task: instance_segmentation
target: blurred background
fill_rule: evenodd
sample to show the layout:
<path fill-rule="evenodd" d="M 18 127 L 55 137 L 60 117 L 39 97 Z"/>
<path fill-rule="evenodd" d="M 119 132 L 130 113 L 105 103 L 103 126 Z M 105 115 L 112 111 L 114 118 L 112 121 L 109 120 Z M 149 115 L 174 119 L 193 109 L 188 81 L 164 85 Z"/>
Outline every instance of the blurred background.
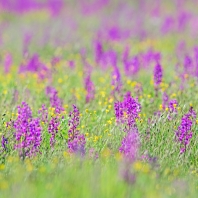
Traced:
<path fill-rule="evenodd" d="M 179 0 L 170 1 L 164 0 L 134 0 L 132 1 L 126 0 L 75 0 L 7 0 L 0 0 L 0 50 L 5 51 L 16 52 L 14 59 L 21 59 L 24 53 L 39 52 L 48 45 L 48 52 L 43 54 L 49 56 L 57 54 L 57 46 L 62 48 L 72 46 L 72 50 L 77 51 L 84 47 L 90 50 L 94 40 L 99 39 L 105 43 L 117 44 L 121 43 L 124 45 L 135 39 L 135 42 L 148 39 L 155 40 L 160 37 L 164 36 L 175 35 L 176 39 L 174 42 L 179 41 L 185 42 L 186 37 L 195 38 L 198 32 L 198 18 L 196 6 L 198 0 L 191 0 L 187 1 Z"/>

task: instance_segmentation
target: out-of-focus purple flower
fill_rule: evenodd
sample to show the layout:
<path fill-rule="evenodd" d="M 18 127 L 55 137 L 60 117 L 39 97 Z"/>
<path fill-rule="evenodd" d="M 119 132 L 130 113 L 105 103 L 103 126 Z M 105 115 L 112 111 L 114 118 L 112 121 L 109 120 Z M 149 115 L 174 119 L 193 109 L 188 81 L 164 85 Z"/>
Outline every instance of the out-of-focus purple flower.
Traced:
<path fill-rule="evenodd" d="M 121 147 L 119 149 L 120 152 L 123 153 L 124 156 L 127 161 L 134 162 L 137 158 L 139 150 L 140 144 L 139 135 L 137 129 L 133 131 L 129 131 L 123 139 L 121 143 Z"/>
<path fill-rule="evenodd" d="M 153 116 L 160 117 L 161 115 L 161 111 L 158 110 L 153 113 L 155 115 Z"/>
<path fill-rule="evenodd" d="M 193 124 L 196 118 L 196 113 L 193 109 L 192 107 L 191 107 L 188 113 L 183 116 L 181 120 L 181 123 L 178 128 L 176 132 L 176 137 L 181 146 L 180 151 L 181 154 L 186 152 L 187 147 L 189 144 L 193 134 L 192 129 Z"/>
<path fill-rule="evenodd" d="M 47 87 L 46 88 L 46 94 L 50 99 L 51 108 L 52 106 L 55 110 L 55 113 L 50 120 L 48 124 L 48 131 L 51 135 L 50 142 L 50 144 L 53 148 L 55 144 L 56 139 L 55 141 L 56 134 L 58 133 L 58 128 L 60 124 L 59 117 L 59 116 L 64 109 L 62 105 L 62 101 L 61 100 L 58 96 L 58 92 L 57 91 L 54 87 L 49 86 Z M 48 114 L 46 109 L 43 105 L 40 113 L 42 114 L 42 119 L 45 121 L 43 122 L 47 121 Z"/>
<path fill-rule="evenodd" d="M 128 61 L 129 55 L 129 51 L 130 51 L 128 46 L 127 45 L 122 55 L 122 60 L 124 64 L 125 65 Z"/>
<path fill-rule="evenodd" d="M 171 16 L 167 16 L 164 20 L 162 25 L 161 30 L 163 34 L 166 34 L 175 30 L 175 26 L 176 24 L 175 19 Z"/>
<path fill-rule="evenodd" d="M 105 69 L 109 66 L 117 66 L 117 54 L 114 50 L 110 50 L 104 51 L 103 46 L 101 42 L 102 41 L 96 40 L 94 43 L 94 50 L 95 62 L 99 65 L 104 69 Z"/>
<path fill-rule="evenodd" d="M 32 10 L 36 10 L 47 9 L 51 12 L 52 15 L 57 15 L 61 10 L 63 6 L 63 1 L 61 0 L 48 0 L 44 1 L 26 0 L 14 0 L 16 1 L 9 0 L 3 1 L 5 0 L 0 0 L 0 4 L 4 10 L 12 11 L 13 12 L 22 13 L 27 12 Z"/>
<path fill-rule="evenodd" d="M 49 96 L 53 96 L 55 92 L 56 93 L 57 92 L 55 88 L 51 86 L 47 86 L 46 89 L 46 95 Z"/>
<path fill-rule="evenodd" d="M 194 49 L 194 53 L 195 67 L 195 76 L 198 77 L 198 47 L 195 47 Z"/>
<path fill-rule="evenodd" d="M 4 134 L 2 137 L 2 143 L 1 141 L 3 150 L 6 150 L 6 145 L 8 144 L 8 140 L 9 139 L 5 138 Z"/>
<path fill-rule="evenodd" d="M 156 163 L 157 159 L 156 157 L 152 157 L 148 154 L 145 154 L 141 156 L 141 158 L 142 160 L 150 162 L 152 164 Z"/>
<path fill-rule="evenodd" d="M 177 58 L 178 57 L 183 57 L 186 52 L 186 42 L 185 41 L 181 41 L 179 42 L 178 43 L 176 49 Z"/>
<path fill-rule="evenodd" d="M 36 54 L 34 54 L 29 60 L 26 64 L 22 64 L 19 69 L 20 74 L 21 73 L 26 72 L 30 72 L 38 74 L 38 77 L 41 79 L 43 79 L 49 75 L 49 70 L 40 60 L 38 55 Z"/>
<path fill-rule="evenodd" d="M 91 2 L 90 1 L 82 0 L 80 2 L 80 3 L 83 14 L 89 15 L 96 12 L 100 10 L 105 6 L 108 4 L 109 0 L 95 0 Z"/>
<path fill-rule="evenodd" d="M 42 140 L 41 131 L 42 129 L 40 125 L 40 119 L 38 118 L 33 118 L 29 123 L 29 130 L 30 136 L 31 137 L 27 138 L 27 143 L 32 146 L 31 154 L 35 154 L 33 153 L 39 152 L 39 148 Z"/>
<path fill-rule="evenodd" d="M 123 167 L 120 172 L 121 176 L 126 183 L 132 185 L 130 184 L 134 184 L 136 180 L 136 176 L 134 172 L 133 174 L 130 169 L 131 169 L 129 165 L 129 167 L 127 166 L 125 167 Z"/>
<path fill-rule="evenodd" d="M 117 66 L 117 53 L 115 51 L 111 50 L 103 52 L 103 54 L 100 61 L 100 65 L 105 69 L 109 66 L 113 66 L 113 67 Z"/>
<path fill-rule="evenodd" d="M 42 115 L 41 116 L 41 121 L 45 123 L 49 122 L 48 121 L 48 111 L 44 103 L 41 108 L 40 110 L 39 108 L 38 114 Z"/>
<path fill-rule="evenodd" d="M 153 52 L 153 60 L 158 63 L 160 62 L 161 58 L 161 53 L 159 52 Z"/>
<path fill-rule="evenodd" d="M 140 62 L 138 57 L 137 55 L 135 56 L 130 59 L 124 61 L 124 66 L 125 74 L 128 75 L 133 75 L 137 73 L 138 73 L 138 72 L 140 68 Z"/>
<path fill-rule="evenodd" d="M 51 62 L 52 66 L 54 66 L 58 64 L 60 62 L 61 58 L 57 56 L 56 56 L 52 58 Z"/>
<path fill-rule="evenodd" d="M 158 52 L 154 52 L 151 48 L 146 51 L 146 52 L 139 54 L 139 56 L 142 67 L 146 69 L 150 67 L 151 65 L 152 64 L 160 61 L 161 59 L 161 54 Z"/>
<path fill-rule="evenodd" d="M 58 133 L 58 128 L 60 124 L 60 123 L 57 117 L 52 117 L 50 121 L 49 122 L 48 127 L 48 131 L 51 135 L 50 139 L 50 143 L 51 147 L 54 147 L 56 139 L 55 141 L 56 134 Z"/>
<path fill-rule="evenodd" d="M 80 53 L 82 60 L 83 64 L 88 64 L 87 60 L 86 59 L 87 55 L 87 51 L 86 48 L 82 48 L 80 49 Z"/>
<path fill-rule="evenodd" d="M 141 61 L 144 68 L 145 68 L 149 67 L 152 61 L 153 56 L 153 52 L 152 49 L 149 49 L 149 50 L 141 54 Z"/>
<path fill-rule="evenodd" d="M 193 109 L 193 107 L 190 107 L 189 112 L 190 116 L 191 114 L 192 119 L 196 119 L 197 114 L 196 113 Z"/>
<path fill-rule="evenodd" d="M 155 2 L 151 10 L 151 16 L 154 18 L 160 18 L 161 12 L 161 2 L 159 1 L 155 1 Z"/>
<path fill-rule="evenodd" d="M 80 123 L 80 114 L 78 108 L 74 105 L 73 104 L 73 109 L 69 114 L 69 118 L 70 118 L 68 123 L 69 127 L 70 128 L 68 132 L 71 137 L 72 138 L 78 134 L 79 132 L 79 130 L 77 128 Z M 70 137 L 69 138 L 70 141 Z"/>
<path fill-rule="evenodd" d="M 114 103 L 114 108 L 116 119 L 117 122 L 120 123 L 124 123 L 125 119 L 124 118 L 125 113 L 124 115 L 124 106 L 123 102 L 118 101 Z"/>
<path fill-rule="evenodd" d="M 129 31 L 125 30 L 122 30 L 119 26 L 113 25 L 115 26 L 110 27 L 108 31 L 107 39 L 115 41 L 120 41 L 118 40 L 127 39 L 125 38 L 129 37 L 130 33 L 129 35 Z"/>
<path fill-rule="evenodd" d="M 163 92 L 162 99 L 163 103 L 162 101 L 162 105 L 163 109 L 165 109 L 168 103 L 169 99 L 169 97 L 166 92 Z"/>
<path fill-rule="evenodd" d="M 100 62 L 103 55 L 103 48 L 102 43 L 98 40 L 94 42 L 94 46 L 95 60 L 95 61 L 98 65 L 99 63 Z"/>
<path fill-rule="evenodd" d="M 173 116 L 177 115 L 177 109 L 178 103 L 176 99 L 172 99 L 171 101 L 170 99 L 168 106 L 169 112 L 168 119 L 171 120 L 172 120 Z"/>
<path fill-rule="evenodd" d="M 110 66 L 111 68 L 111 66 L 115 67 L 117 66 L 118 56 L 117 57 L 117 52 L 111 49 L 105 51 L 103 48 L 103 46 L 102 42 L 98 39 L 95 41 L 94 42 L 94 50 L 95 62 L 104 69 L 108 68 Z"/>
<path fill-rule="evenodd" d="M 69 62 L 68 60 L 69 66 L 71 69 L 74 69 L 75 65 L 75 62 L 72 60 L 70 60 Z"/>
<path fill-rule="evenodd" d="M 17 143 L 15 146 L 16 149 L 19 150 L 19 154 L 23 157 L 23 159 L 27 156 L 32 156 L 39 152 L 39 148 L 42 140 L 40 122 L 39 118 L 32 118 L 32 112 L 30 108 L 27 103 L 23 102 L 22 101 L 22 105 L 18 107 L 18 116 L 16 120 L 14 121 L 15 137 Z"/>
<path fill-rule="evenodd" d="M 114 96 L 115 92 L 118 92 L 119 93 L 121 89 L 122 85 L 121 79 L 121 75 L 118 67 L 116 65 L 113 69 L 112 76 L 112 83 L 111 83 L 113 87 L 112 93 Z"/>
<path fill-rule="evenodd" d="M 168 107 L 170 112 L 173 113 L 173 112 L 177 113 L 177 108 L 176 108 L 178 105 L 178 103 L 176 99 L 172 99 L 174 100 L 170 100 L 169 103 Z"/>
<path fill-rule="evenodd" d="M 114 107 L 116 119 L 118 123 L 125 123 L 127 125 L 128 129 L 136 128 L 136 122 L 135 120 L 140 116 L 138 115 L 141 110 L 141 105 L 139 104 L 137 99 L 132 98 L 130 92 L 127 92 L 124 98 L 123 102 L 115 102 Z"/>
<path fill-rule="evenodd" d="M 4 71 L 5 73 L 9 73 L 11 65 L 12 65 L 12 58 L 11 53 L 10 55 L 9 53 L 5 55 L 4 66 Z"/>
<path fill-rule="evenodd" d="M 163 73 L 163 71 L 161 66 L 158 62 L 154 68 L 154 75 L 153 73 L 154 79 L 154 83 L 155 87 L 158 87 L 162 81 Z"/>
<path fill-rule="evenodd" d="M 140 67 L 140 60 L 138 55 L 135 56 L 131 58 L 129 58 L 129 47 L 127 46 L 124 51 L 122 57 L 123 55 L 122 59 L 124 67 L 125 74 L 129 76 L 132 75 L 136 74 L 139 71 Z"/>
<path fill-rule="evenodd" d="M 90 148 L 89 151 L 89 157 L 95 160 L 99 158 L 99 156 L 97 150 L 96 152 L 94 148 Z"/>
<path fill-rule="evenodd" d="M 80 134 L 79 130 L 77 128 L 80 123 L 80 114 L 78 109 L 74 104 L 73 106 L 73 110 L 70 112 L 69 117 L 70 118 L 68 123 L 69 127 L 68 136 L 68 148 L 70 152 L 79 153 L 82 155 L 86 154 L 85 153 L 85 146 L 86 142 L 84 134 Z"/>
<path fill-rule="evenodd" d="M 58 114 L 60 114 L 64 109 L 62 105 L 62 101 L 61 100 L 58 96 L 58 92 L 57 91 L 54 87 L 49 86 L 47 87 L 46 88 L 46 93 L 49 98 L 50 98 L 50 102 L 52 107 L 55 108 L 55 112 Z"/>
<path fill-rule="evenodd" d="M 148 69 L 151 65 L 152 64 L 157 62 L 158 63 L 160 62 L 161 58 L 161 54 L 158 52 L 153 51 L 151 48 L 149 49 L 145 52 L 140 53 L 132 57 L 129 57 L 129 47 L 127 46 L 124 51 L 122 55 L 122 63 L 123 61 L 124 68 L 126 75 L 132 75 L 138 73 L 141 67 L 145 69 Z"/>
<path fill-rule="evenodd" d="M 108 31 L 108 38 L 112 40 L 120 40 L 121 38 L 121 32 L 119 28 L 115 26 L 111 27 Z"/>
<path fill-rule="evenodd" d="M 32 56 L 32 57 L 27 64 L 24 69 L 24 70 L 32 72 L 37 72 L 39 69 L 40 65 L 39 60 L 39 56 L 36 54 Z"/>
<path fill-rule="evenodd" d="M 91 80 L 91 76 L 89 71 L 86 77 L 85 75 L 84 82 L 84 84 L 86 92 L 86 103 L 88 103 L 92 100 L 94 99 L 95 91 L 95 87 L 92 81 Z"/>
<path fill-rule="evenodd" d="M 188 74 L 193 74 L 194 70 L 193 72 L 193 67 L 194 67 L 192 58 L 188 55 L 186 55 L 184 59 L 184 72 Z"/>
<path fill-rule="evenodd" d="M 82 155 L 86 154 L 85 153 L 85 146 L 86 142 L 84 134 L 79 134 L 75 137 L 74 138 L 74 139 L 69 141 L 68 144 L 68 148 L 70 152 L 79 153 Z"/>
<path fill-rule="evenodd" d="M 23 55 L 26 59 L 28 55 L 28 48 L 32 38 L 32 35 L 30 33 L 26 33 L 24 36 L 23 41 Z"/>
<path fill-rule="evenodd" d="M 46 7 L 48 7 L 51 12 L 51 15 L 54 16 L 58 15 L 61 11 L 64 5 L 64 1 L 62 0 L 51 0 L 47 1 Z"/>
<path fill-rule="evenodd" d="M 141 105 L 139 103 L 137 99 L 135 99 L 132 97 L 130 92 L 127 92 L 124 99 L 124 104 L 125 112 L 127 116 L 127 124 L 129 127 L 130 128 L 134 127 L 135 123 L 135 119 L 136 119 L 140 116 L 137 114 L 139 114 L 141 110 Z"/>
<path fill-rule="evenodd" d="M 178 30 L 179 32 L 184 31 L 188 23 L 191 18 L 191 14 L 185 11 L 180 11 L 177 17 L 178 26 Z"/>

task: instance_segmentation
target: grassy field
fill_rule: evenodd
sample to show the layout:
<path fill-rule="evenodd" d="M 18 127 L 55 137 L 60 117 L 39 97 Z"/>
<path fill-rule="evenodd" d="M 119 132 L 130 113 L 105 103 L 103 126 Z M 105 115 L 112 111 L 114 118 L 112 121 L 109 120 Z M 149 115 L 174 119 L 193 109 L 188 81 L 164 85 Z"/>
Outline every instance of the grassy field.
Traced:
<path fill-rule="evenodd" d="M 198 110 L 198 42 L 196 36 L 198 32 L 198 15 L 195 5 L 197 0 L 187 1 L 137 1 L 102 0 L 86 1 L 44 1 L 34 5 L 28 0 L 29 4 L 17 0 L 15 7 L 13 3 L 6 5 L 0 0 L 0 125 L 0 197 L 47 197 L 83 197 L 88 198 L 96 197 L 100 198 L 125 197 L 155 198 L 162 197 L 198 197 L 198 118 L 196 114 Z"/>

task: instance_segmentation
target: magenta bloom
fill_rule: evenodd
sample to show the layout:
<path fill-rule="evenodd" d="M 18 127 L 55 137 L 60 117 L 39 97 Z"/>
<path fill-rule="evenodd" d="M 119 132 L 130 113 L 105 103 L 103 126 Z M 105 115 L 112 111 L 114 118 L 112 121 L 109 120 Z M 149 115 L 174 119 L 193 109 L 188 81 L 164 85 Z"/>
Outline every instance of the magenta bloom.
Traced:
<path fill-rule="evenodd" d="M 94 49 L 95 57 L 95 61 L 98 65 L 101 60 L 103 55 L 103 47 L 101 42 L 99 41 L 95 41 L 94 44 Z"/>
<path fill-rule="evenodd" d="M 154 83 L 155 87 L 158 87 L 162 81 L 163 73 L 163 71 L 161 66 L 158 62 L 154 69 Z"/>
<path fill-rule="evenodd" d="M 46 94 L 50 99 L 51 108 L 52 106 L 55 110 L 55 116 L 52 117 L 48 124 L 48 131 L 51 135 L 50 140 L 50 145 L 53 147 L 55 144 L 55 139 L 56 135 L 58 132 L 58 128 L 60 124 L 60 120 L 59 120 L 58 116 L 64 109 L 62 105 L 62 100 L 58 97 L 58 93 L 56 89 L 53 87 L 48 86 L 47 88 L 46 86 Z M 48 112 L 47 114 L 47 110 L 44 105 L 43 107 L 42 105 L 42 110 L 41 108 L 40 112 L 42 116 L 42 120 L 45 122 L 47 122 Z"/>
<path fill-rule="evenodd" d="M 193 123 L 196 118 L 196 113 L 193 109 L 192 107 L 191 107 L 188 113 L 183 116 L 181 122 L 181 123 L 178 128 L 176 132 L 176 137 L 181 146 L 180 153 L 185 153 L 187 148 L 187 144 L 188 146 L 190 142 L 190 138 L 191 139 L 193 134 L 192 129 Z"/>
<path fill-rule="evenodd" d="M 58 114 L 60 114 L 64 109 L 62 105 L 62 101 L 58 96 L 58 91 L 53 87 L 48 86 L 47 88 L 46 86 L 46 94 L 50 99 L 50 103 L 53 108 L 55 108 L 55 112 Z"/>
<path fill-rule="evenodd" d="M 138 100 L 133 98 L 130 93 L 131 92 L 127 92 L 125 96 L 123 101 L 121 102 L 115 102 L 114 106 L 115 114 L 117 122 L 121 123 L 125 123 L 129 129 L 136 128 L 136 124 L 135 119 L 139 118 L 138 117 L 138 115 L 141 110 L 141 106 L 138 102 Z"/>
<path fill-rule="evenodd" d="M 116 66 L 115 66 L 113 71 L 112 74 L 112 83 L 111 83 L 113 87 L 112 95 L 113 94 L 114 96 L 115 92 L 118 92 L 119 93 L 121 89 L 122 85 L 121 79 L 121 75 L 118 67 Z"/>
<path fill-rule="evenodd" d="M 58 14 L 61 10 L 63 6 L 64 5 L 62 0 L 49 0 L 44 1 L 28 0 L 14 0 L 16 1 L 8 0 L 0 0 L 0 8 L 1 6 L 4 10 L 11 11 L 19 13 L 27 12 L 33 10 L 40 10 L 45 8 L 46 9 L 50 10 L 51 14 L 54 15 Z"/>
<path fill-rule="evenodd" d="M 52 148 L 55 144 L 56 139 L 55 141 L 56 134 L 58 133 L 58 128 L 60 124 L 60 123 L 57 117 L 52 117 L 52 118 L 49 122 L 48 127 L 48 131 L 51 135 L 50 140 L 50 144 Z"/>
<path fill-rule="evenodd" d="M 135 56 L 129 59 L 124 61 L 124 66 L 125 74 L 128 75 L 128 76 L 137 74 L 140 69 L 140 62 L 138 56 L 138 55 Z"/>
<path fill-rule="evenodd" d="M 139 135 L 137 130 L 133 131 L 129 131 L 122 141 L 121 143 L 121 147 L 119 149 L 120 152 L 124 154 L 125 159 L 130 161 L 131 162 L 135 161 L 136 157 L 137 158 L 140 145 Z"/>
<path fill-rule="evenodd" d="M 163 104 L 162 105 L 164 109 L 165 109 L 168 102 L 169 101 L 169 97 L 166 92 L 164 92 L 162 98 Z"/>
<path fill-rule="evenodd" d="M 171 113 L 176 112 L 177 112 L 176 106 L 177 108 L 178 104 L 178 103 L 176 99 L 172 99 L 174 100 L 170 100 L 169 103 L 168 107 Z"/>
<path fill-rule="evenodd" d="M 69 117 L 70 118 L 68 123 L 69 127 L 68 136 L 68 148 L 70 152 L 75 153 L 79 153 L 84 155 L 85 153 L 85 147 L 86 141 L 84 135 L 85 134 L 80 134 L 79 130 L 76 128 L 79 126 L 80 122 L 80 114 L 78 109 L 74 104 L 73 106 L 73 110 L 70 112 Z"/>
<path fill-rule="evenodd" d="M 5 73 L 9 73 L 11 65 L 12 65 L 12 55 L 8 53 L 9 54 L 6 54 L 4 62 L 4 71 Z"/>
<path fill-rule="evenodd" d="M 84 84 L 86 92 L 86 103 L 87 103 L 94 99 L 95 91 L 95 87 L 92 81 L 91 80 L 90 72 L 87 73 L 89 74 L 85 77 L 84 82 Z"/>
<path fill-rule="evenodd" d="M 41 131 L 42 129 L 40 125 L 40 121 L 39 118 L 32 118 L 32 112 L 30 108 L 27 103 L 23 102 L 22 101 L 22 105 L 18 107 L 18 116 L 14 123 L 15 134 L 15 138 L 17 143 L 15 146 L 15 147 L 19 152 L 20 156 L 24 157 L 23 158 L 23 159 L 27 156 L 32 156 L 39 152 L 39 149 L 42 139 Z"/>
<path fill-rule="evenodd" d="M 30 72 L 38 74 L 39 78 L 42 79 L 46 78 L 49 74 L 49 70 L 46 65 L 42 63 L 40 59 L 38 54 L 34 54 L 27 62 L 26 64 L 21 64 L 19 68 L 19 73 Z"/>
<path fill-rule="evenodd" d="M 39 108 L 38 114 L 42 115 L 41 116 L 41 121 L 45 123 L 49 122 L 48 121 L 48 110 L 45 105 L 44 103 L 41 108 L 40 110 Z"/>
<path fill-rule="evenodd" d="M 1 143 L 3 150 L 6 150 L 6 145 L 8 144 L 8 140 L 9 139 L 5 138 L 5 136 L 2 136 L 2 140 Z"/>

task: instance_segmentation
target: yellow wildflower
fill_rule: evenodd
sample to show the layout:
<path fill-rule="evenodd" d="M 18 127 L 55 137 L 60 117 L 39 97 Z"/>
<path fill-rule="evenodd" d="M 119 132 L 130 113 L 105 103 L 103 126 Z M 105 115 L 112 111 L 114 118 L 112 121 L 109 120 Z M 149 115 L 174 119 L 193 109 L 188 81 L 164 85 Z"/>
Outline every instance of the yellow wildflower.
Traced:
<path fill-rule="evenodd" d="M 150 167 L 149 164 L 141 162 L 142 161 L 136 161 L 133 165 L 134 170 L 139 171 L 137 172 L 148 173 L 150 171 Z"/>
<path fill-rule="evenodd" d="M 106 122 L 110 125 L 113 123 L 111 122 L 113 121 L 109 120 Z"/>
<path fill-rule="evenodd" d="M 8 188 L 8 182 L 4 181 L 1 181 L 0 184 L 0 189 L 4 190 Z"/>
<path fill-rule="evenodd" d="M 59 85 L 60 84 L 63 82 L 62 78 L 59 78 L 58 81 Z"/>
<path fill-rule="evenodd" d="M 106 113 L 110 112 L 108 111 L 110 110 L 106 109 Z"/>
<path fill-rule="evenodd" d="M 4 170 L 5 169 L 5 165 L 4 164 L 0 164 L 0 170 Z"/>
<path fill-rule="evenodd" d="M 109 148 L 105 148 L 102 152 L 101 155 L 102 153 L 102 157 L 107 158 L 111 155 L 111 152 Z"/>
<path fill-rule="evenodd" d="M 88 131 L 86 134 L 85 132 L 86 137 L 90 136 L 89 135 Z"/>
<path fill-rule="evenodd" d="M 109 101 L 109 103 L 112 103 L 113 102 L 113 98 L 110 98 Z"/>

